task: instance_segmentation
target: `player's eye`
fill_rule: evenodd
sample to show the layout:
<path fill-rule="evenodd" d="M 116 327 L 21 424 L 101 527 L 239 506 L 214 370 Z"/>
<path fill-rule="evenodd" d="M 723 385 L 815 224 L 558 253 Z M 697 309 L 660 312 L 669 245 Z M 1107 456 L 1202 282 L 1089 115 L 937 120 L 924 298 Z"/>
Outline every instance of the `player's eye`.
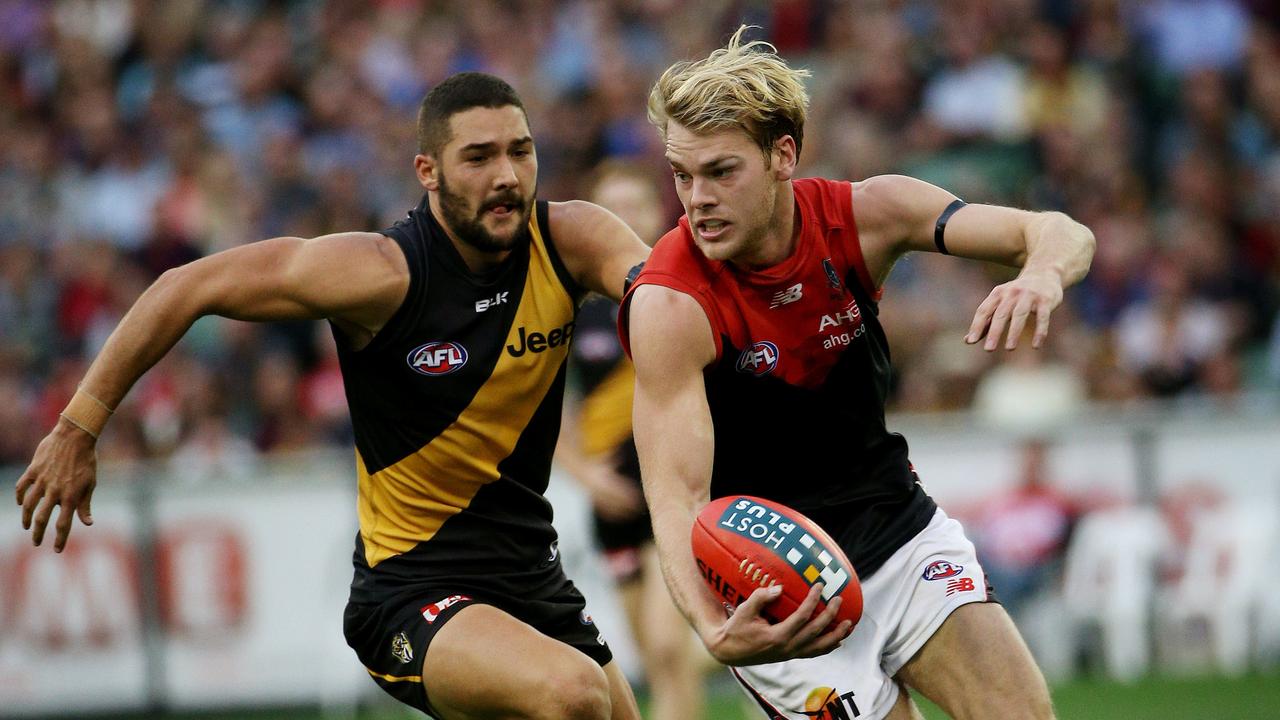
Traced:
<path fill-rule="evenodd" d="M 677 182 L 683 183 L 687 183 L 691 180 L 691 176 L 687 173 L 679 171 L 674 171 L 673 174 Z"/>

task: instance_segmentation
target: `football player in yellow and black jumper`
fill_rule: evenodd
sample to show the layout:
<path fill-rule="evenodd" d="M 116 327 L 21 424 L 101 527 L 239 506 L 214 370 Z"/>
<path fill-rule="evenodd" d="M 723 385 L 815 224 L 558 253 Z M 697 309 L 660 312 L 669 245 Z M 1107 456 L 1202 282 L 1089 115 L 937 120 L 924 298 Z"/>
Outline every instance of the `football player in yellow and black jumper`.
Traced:
<path fill-rule="evenodd" d="M 588 202 L 547 203 L 536 200 L 537 156 L 522 101 L 507 83 L 491 75 L 463 72 L 444 81 L 425 96 L 419 114 L 415 172 L 426 194 L 406 218 L 383 232 L 346 232 L 307 239 L 283 236 L 230 249 L 167 272 L 143 294 L 115 330 L 16 487 L 24 523 L 39 545 L 57 506 L 54 549 L 63 549 L 75 514 L 90 525 L 90 499 L 96 481 L 95 442 L 113 409 L 142 374 L 163 356 L 199 317 L 212 314 L 244 320 L 328 319 L 336 336 L 356 441 L 359 529 L 354 558 L 355 572 L 344 624 L 348 641 L 374 680 L 396 698 L 437 718 L 525 718 L 619 720 L 640 717 L 630 689 L 584 607 L 584 599 L 561 569 L 545 491 L 560 423 L 565 367 L 579 303 L 588 290 L 619 299 L 628 270 L 646 258 L 648 249 L 618 217 Z"/>

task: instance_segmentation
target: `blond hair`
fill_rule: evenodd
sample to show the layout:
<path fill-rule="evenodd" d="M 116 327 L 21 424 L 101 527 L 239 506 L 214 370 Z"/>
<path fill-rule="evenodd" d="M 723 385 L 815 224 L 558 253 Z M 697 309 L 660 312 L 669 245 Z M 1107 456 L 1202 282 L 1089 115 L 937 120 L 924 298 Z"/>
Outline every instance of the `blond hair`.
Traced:
<path fill-rule="evenodd" d="M 742 35 L 751 26 L 741 25 L 725 47 L 716 50 L 703 60 L 678 62 L 666 70 L 652 88 L 648 102 L 648 117 L 665 138 L 669 121 L 674 121 L 696 133 L 710 132 L 731 127 L 740 127 L 757 143 L 767 157 L 777 139 L 786 135 L 794 137 L 798 156 L 801 146 L 808 99 L 802 80 L 810 75 L 808 70 L 790 68 L 771 43 L 758 40 L 743 44 Z"/>

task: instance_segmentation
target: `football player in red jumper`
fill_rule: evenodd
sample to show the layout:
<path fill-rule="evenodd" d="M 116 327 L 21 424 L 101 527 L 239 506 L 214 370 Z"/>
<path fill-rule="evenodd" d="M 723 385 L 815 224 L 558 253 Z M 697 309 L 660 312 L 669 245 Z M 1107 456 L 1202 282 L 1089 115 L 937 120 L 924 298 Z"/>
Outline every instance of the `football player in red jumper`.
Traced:
<path fill-rule="evenodd" d="M 943 189 L 907 176 L 879 176 L 855 182 L 795 178 L 806 114 L 805 71 L 790 68 L 766 42 L 742 43 L 742 27 L 725 47 L 696 62 L 677 62 L 662 75 L 650 94 L 649 111 L 663 138 L 685 217 L 658 244 L 623 303 L 619 328 L 636 365 L 635 435 L 663 569 L 672 595 L 715 658 L 731 666 L 750 696 L 769 717 L 919 718 L 905 686 L 920 692 L 956 718 L 1052 718 L 1053 712 L 1045 681 L 1006 612 L 993 598 L 969 540 L 923 490 L 909 463 L 906 440 L 885 428 L 884 408 L 890 373 L 888 345 L 876 314 L 883 284 L 896 260 L 911 251 L 934 251 L 1022 268 L 1016 279 L 996 287 L 977 308 L 964 342 L 1012 350 L 1029 324 L 1034 349 L 1042 345 L 1065 287 L 1086 275 L 1096 243 L 1090 230 L 1063 214 L 964 203 Z M 839 601 L 815 616 L 821 584 L 792 617 L 772 625 L 760 613 L 779 588 L 757 589 L 728 616 L 699 576 L 690 548 L 690 528 L 699 509 L 711 499 L 734 493 L 762 496 L 789 505 L 813 519 L 842 546 L 862 580 L 866 610 L 858 625 L 832 624 Z"/>

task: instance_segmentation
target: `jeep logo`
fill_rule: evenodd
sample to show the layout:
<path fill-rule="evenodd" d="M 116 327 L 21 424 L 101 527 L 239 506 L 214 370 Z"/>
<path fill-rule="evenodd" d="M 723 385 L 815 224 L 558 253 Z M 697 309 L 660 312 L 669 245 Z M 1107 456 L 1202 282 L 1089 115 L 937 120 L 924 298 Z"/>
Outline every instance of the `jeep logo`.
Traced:
<path fill-rule="evenodd" d="M 562 327 L 553 329 L 544 335 L 542 332 L 535 331 L 526 333 L 526 329 L 523 325 L 518 330 L 518 341 L 514 344 L 508 344 L 506 348 L 509 354 L 514 357 L 522 357 L 526 352 L 541 353 L 549 348 L 553 348 L 568 344 L 571 340 L 575 323 L 571 320 Z"/>

